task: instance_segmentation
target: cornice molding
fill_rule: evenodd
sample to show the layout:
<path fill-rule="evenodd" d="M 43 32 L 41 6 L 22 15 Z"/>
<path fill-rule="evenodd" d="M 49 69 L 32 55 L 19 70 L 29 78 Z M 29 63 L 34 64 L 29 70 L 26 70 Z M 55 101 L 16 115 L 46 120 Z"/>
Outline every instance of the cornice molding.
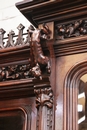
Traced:
<path fill-rule="evenodd" d="M 72 38 L 68 38 L 63 40 L 58 40 L 60 41 L 57 40 L 54 44 L 54 46 L 53 44 L 54 48 L 55 56 L 57 57 L 69 55 L 83 53 L 87 52 L 87 35 L 83 36 L 80 36 Z"/>
<path fill-rule="evenodd" d="M 44 87 L 47 88 L 51 87 L 50 84 L 49 78 L 47 77 L 43 77 L 43 79 L 41 80 L 33 78 L 29 78 L 25 79 L 15 80 L 0 82 L 0 100 L 12 99 L 19 98 L 23 98 L 35 96 L 35 93 L 34 92 L 35 86 L 39 87 L 41 90 L 41 88 L 43 89 Z"/>
<path fill-rule="evenodd" d="M 65 2 L 58 0 L 60 1 L 49 1 L 45 2 L 37 3 L 36 4 L 33 2 L 26 1 L 25 3 L 23 2 L 17 3 L 16 6 L 20 11 L 31 23 L 37 27 L 38 25 L 43 23 L 52 22 L 52 21 L 60 23 L 64 21 L 62 20 L 66 21 L 68 18 L 68 20 L 72 20 L 72 18 L 79 18 L 79 16 L 83 16 L 82 17 L 86 16 L 87 8 L 87 2 L 85 0 L 75 1 Z"/>
<path fill-rule="evenodd" d="M 11 47 L 3 49 L 0 50 L 0 66 L 5 66 L 13 64 L 18 64 L 19 62 L 22 63 L 26 63 L 24 64 L 29 63 L 30 48 L 28 45 L 21 45 L 23 46 L 15 47 Z"/>

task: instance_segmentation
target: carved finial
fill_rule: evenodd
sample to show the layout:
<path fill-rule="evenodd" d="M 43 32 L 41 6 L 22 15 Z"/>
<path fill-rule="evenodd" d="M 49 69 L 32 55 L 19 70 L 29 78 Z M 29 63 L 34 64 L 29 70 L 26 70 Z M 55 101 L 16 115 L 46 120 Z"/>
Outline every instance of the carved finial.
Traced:
<path fill-rule="evenodd" d="M 20 25 L 16 28 L 19 30 L 23 30 L 25 28 L 22 24 L 18 24 Z"/>
<path fill-rule="evenodd" d="M 5 33 L 5 30 L 1 28 L 0 31 L 0 47 L 3 48 L 4 48 L 3 38 Z"/>
<path fill-rule="evenodd" d="M 14 36 L 15 34 L 13 30 L 11 30 L 8 35 L 8 40 L 6 45 L 4 46 L 7 47 L 14 46 L 13 34 Z"/>
<path fill-rule="evenodd" d="M 23 33 L 23 29 L 25 28 L 22 24 L 18 24 L 20 25 L 16 28 L 20 31 L 19 32 L 18 37 L 16 42 L 15 45 L 23 45 L 24 44 Z"/>

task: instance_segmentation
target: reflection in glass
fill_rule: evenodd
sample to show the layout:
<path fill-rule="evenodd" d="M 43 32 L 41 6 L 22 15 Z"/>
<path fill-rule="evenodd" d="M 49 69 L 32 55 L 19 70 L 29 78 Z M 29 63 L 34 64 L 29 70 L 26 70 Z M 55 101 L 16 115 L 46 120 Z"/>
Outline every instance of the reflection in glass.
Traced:
<path fill-rule="evenodd" d="M 87 104 L 86 98 L 87 96 L 87 91 L 86 93 L 87 89 L 87 74 L 83 75 L 80 79 L 80 82 L 78 92 L 78 120 L 79 130 L 87 130 L 87 106 L 86 108 Z"/>
<path fill-rule="evenodd" d="M 0 111 L 0 130 L 23 130 L 23 127 L 25 119 L 23 118 L 25 118 L 23 112 L 20 110 L 15 110 L 9 111 L 11 110 L 7 111 L 9 110 L 5 111 Z"/>

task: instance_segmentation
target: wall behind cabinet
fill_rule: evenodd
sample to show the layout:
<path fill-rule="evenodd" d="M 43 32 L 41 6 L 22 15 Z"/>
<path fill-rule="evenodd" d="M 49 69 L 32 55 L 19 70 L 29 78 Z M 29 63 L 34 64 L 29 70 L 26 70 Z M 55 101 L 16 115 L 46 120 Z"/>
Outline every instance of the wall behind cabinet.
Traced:
<path fill-rule="evenodd" d="M 15 3 L 22 1 L 23 0 L 6 0 L 2 1 L 2 0 L 0 2 L 0 28 L 3 28 L 6 32 L 5 36 L 7 36 L 7 35 L 10 30 L 14 30 L 14 31 L 17 35 L 18 33 L 17 27 L 21 22 L 25 27 L 24 32 L 25 30 L 25 33 L 28 28 L 30 24 L 30 23 L 20 12 L 17 8 L 16 9 Z"/>

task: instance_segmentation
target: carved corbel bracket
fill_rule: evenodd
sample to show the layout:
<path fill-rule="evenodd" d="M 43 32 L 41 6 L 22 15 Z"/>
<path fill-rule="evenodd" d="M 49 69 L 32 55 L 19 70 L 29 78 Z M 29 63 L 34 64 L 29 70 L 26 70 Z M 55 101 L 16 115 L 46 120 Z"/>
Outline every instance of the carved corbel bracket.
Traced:
<path fill-rule="evenodd" d="M 49 108 L 52 108 L 53 106 L 53 96 L 52 89 L 50 88 L 45 88 L 37 90 L 35 89 L 34 91 L 36 95 L 36 106 L 38 109 L 41 105 L 41 107 L 46 106 Z"/>
<path fill-rule="evenodd" d="M 35 85 L 34 88 L 34 92 L 36 96 L 36 101 L 37 115 L 37 130 L 52 130 L 53 128 L 53 118 L 54 118 L 53 114 L 54 116 L 53 111 L 53 93 L 49 83 L 47 84 L 48 83 L 43 83 L 39 85 Z"/>
<path fill-rule="evenodd" d="M 45 44 L 46 46 L 47 41 L 49 41 L 53 39 L 53 24 L 52 22 L 49 24 L 41 24 L 38 29 L 35 29 L 32 25 L 29 27 L 30 41 L 30 45 L 31 57 L 34 57 L 30 60 L 32 61 L 32 65 L 33 65 L 31 70 L 32 74 L 36 77 L 40 77 L 38 78 L 42 79 L 42 75 L 41 66 L 46 66 L 46 70 L 49 75 L 51 72 L 51 62 L 49 56 L 45 56 L 43 50 L 42 45 Z"/>

